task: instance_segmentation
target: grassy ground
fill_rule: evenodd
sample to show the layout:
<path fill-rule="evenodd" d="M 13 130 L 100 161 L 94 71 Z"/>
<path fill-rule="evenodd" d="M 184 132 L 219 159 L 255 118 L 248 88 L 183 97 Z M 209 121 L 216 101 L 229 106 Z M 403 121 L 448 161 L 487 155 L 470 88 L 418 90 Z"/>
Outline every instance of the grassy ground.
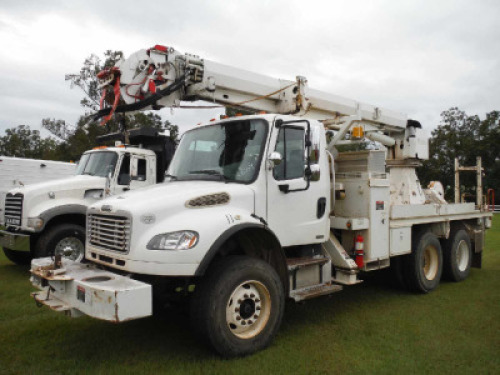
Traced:
<path fill-rule="evenodd" d="M 187 318 L 173 313 L 151 318 L 116 325 L 87 318 L 72 319 L 48 310 L 37 308 L 29 296 L 28 268 L 12 265 L 1 253 L 0 260 L 0 374 L 73 373 L 118 373 L 253 374 L 380 373 L 500 373 L 500 217 L 496 218 L 493 229 L 488 232 L 482 270 L 473 269 L 469 278 L 461 283 L 443 282 L 437 290 L 427 295 L 414 295 L 394 288 L 381 277 L 372 278 L 359 286 L 352 287 L 330 297 L 311 301 L 302 305 L 288 303 L 281 330 L 271 347 L 250 357 L 232 360 L 222 360 L 201 344 L 190 332 Z"/>

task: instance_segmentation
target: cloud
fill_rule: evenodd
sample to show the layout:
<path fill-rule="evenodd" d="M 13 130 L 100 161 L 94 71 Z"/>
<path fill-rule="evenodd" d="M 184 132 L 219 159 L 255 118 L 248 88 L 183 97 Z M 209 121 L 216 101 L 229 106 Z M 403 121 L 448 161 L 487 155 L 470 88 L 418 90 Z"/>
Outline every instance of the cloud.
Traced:
<path fill-rule="evenodd" d="M 84 59 L 93 52 L 99 54 L 108 49 L 123 50 L 127 56 L 136 50 L 159 43 L 229 65 L 281 78 L 292 79 L 297 75 L 306 75 L 311 87 L 405 113 L 422 121 L 427 129 L 438 125 L 440 112 L 452 106 L 457 106 L 469 113 L 481 114 L 497 109 L 500 95 L 500 30 L 497 26 L 500 4 L 496 1 L 391 1 L 387 0 L 359 1 L 246 1 L 230 2 L 221 0 L 178 2 L 149 1 L 140 3 L 133 1 L 108 2 L 96 1 L 38 1 L 24 2 L 4 0 L 0 6 L 0 67 L 0 88 L 0 130 L 23 123 L 38 128 L 43 117 L 61 118 L 73 123 L 83 111 L 79 104 L 82 95 L 64 82 L 64 73 L 78 72 Z M 217 116 L 221 110 L 175 110 L 173 117 L 167 108 L 159 112 L 164 117 L 186 129 L 194 124 Z"/>

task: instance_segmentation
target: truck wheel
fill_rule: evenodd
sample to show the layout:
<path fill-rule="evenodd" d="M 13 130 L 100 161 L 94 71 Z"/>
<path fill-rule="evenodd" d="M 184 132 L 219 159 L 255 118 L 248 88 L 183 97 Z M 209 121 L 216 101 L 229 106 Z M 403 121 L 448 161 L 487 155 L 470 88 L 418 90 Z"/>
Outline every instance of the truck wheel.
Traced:
<path fill-rule="evenodd" d="M 52 256 L 56 254 L 61 254 L 64 258 L 76 261 L 81 261 L 84 259 L 85 251 L 85 231 L 82 226 L 75 224 L 60 224 L 51 228 L 39 238 L 35 251 L 35 258 Z"/>
<path fill-rule="evenodd" d="M 191 319 L 196 331 L 202 335 L 218 353 L 225 357 L 234 357 L 247 355 L 267 347 L 271 342 L 280 326 L 284 310 L 284 293 L 282 284 L 275 270 L 267 263 L 261 260 L 244 256 L 231 256 L 224 259 L 214 266 L 195 290 L 195 294 L 191 307 Z"/>
<path fill-rule="evenodd" d="M 470 239 L 466 231 L 462 229 L 456 231 L 449 240 L 445 242 L 443 255 L 444 259 L 444 272 L 447 279 L 457 282 L 466 279 L 470 272 L 472 256 L 471 244 Z"/>
<path fill-rule="evenodd" d="M 430 232 L 423 232 L 415 236 L 412 246 L 412 252 L 406 260 L 406 279 L 409 289 L 416 292 L 427 293 L 435 289 L 439 284 L 443 266 L 443 260 L 441 247 L 438 238 Z"/>
<path fill-rule="evenodd" d="M 7 258 L 14 263 L 18 265 L 29 265 L 31 261 L 32 258 L 30 253 L 28 252 L 11 250 L 6 248 L 3 248 L 4 253 Z"/>

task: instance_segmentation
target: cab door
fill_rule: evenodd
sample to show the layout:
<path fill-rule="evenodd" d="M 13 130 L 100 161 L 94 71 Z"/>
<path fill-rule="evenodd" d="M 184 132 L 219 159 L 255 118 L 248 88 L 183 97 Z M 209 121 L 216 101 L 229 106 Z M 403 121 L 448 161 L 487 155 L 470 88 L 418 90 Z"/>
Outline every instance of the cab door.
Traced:
<path fill-rule="evenodd" d="M 133 190 L 142 188 L 151 184 L 149 181 L 151 177 L 150 174 L 151 172 L 149 167 L 148 169 L 148 162 L 145 156 L 133 155 L 131 158 L 131 177 L 130 188 Z"/>
<path fill-rule="evenodd" d="M 267 215 L 269 227 L 274 231 L 283 246 L 317 243 L 326 241 L 329 225 L 329 175 L 326 168 L 323 173 L 319 173 L 320 169 L 326 162 L 320 158 L 326 158 L 322 153 L 326 141 L 323 133 L 319 134 L 317 125 L 313 130 L 309 121 L 305 120 L 299 120 L 284 121 L 278 118 L 275 122 L 271 137 L 268 158 L 273 154 L 279 153 L 281 157 L 281 162 L 267 162 L 271 167 L 267 169 Z"/>

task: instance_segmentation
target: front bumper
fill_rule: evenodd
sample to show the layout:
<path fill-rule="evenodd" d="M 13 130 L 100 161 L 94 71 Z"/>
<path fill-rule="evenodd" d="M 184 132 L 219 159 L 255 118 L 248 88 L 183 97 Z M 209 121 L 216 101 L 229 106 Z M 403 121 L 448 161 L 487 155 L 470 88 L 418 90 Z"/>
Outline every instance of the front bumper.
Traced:
<path fill-rule="evenodd" d="M 10 250 L 21 251 L 26 252 L 30 252 L 30 235 L 10 232 L 5 230 L 0 230 L 0 247 L 9 249 Z"/>
<path fill-rule="evenodd" d="M 30 279 L 31 283 L 42 291 L 31 294 L 38 305 L 45 305 L 56 311 L 62 312 L 75 317 L 83 314 L 99 319 L 115 322 L 121 322 L 146 317 L 152 315 L 152 288 L 150 284 L 131 279 L 108 271 L 102 270 L 91 264 L 84 264 L 64 259 L 62 261 L 62 268 L 54 270 L 52 258 L 39 258 L 32 261 L 30 271 L 32 275 Z"/>

